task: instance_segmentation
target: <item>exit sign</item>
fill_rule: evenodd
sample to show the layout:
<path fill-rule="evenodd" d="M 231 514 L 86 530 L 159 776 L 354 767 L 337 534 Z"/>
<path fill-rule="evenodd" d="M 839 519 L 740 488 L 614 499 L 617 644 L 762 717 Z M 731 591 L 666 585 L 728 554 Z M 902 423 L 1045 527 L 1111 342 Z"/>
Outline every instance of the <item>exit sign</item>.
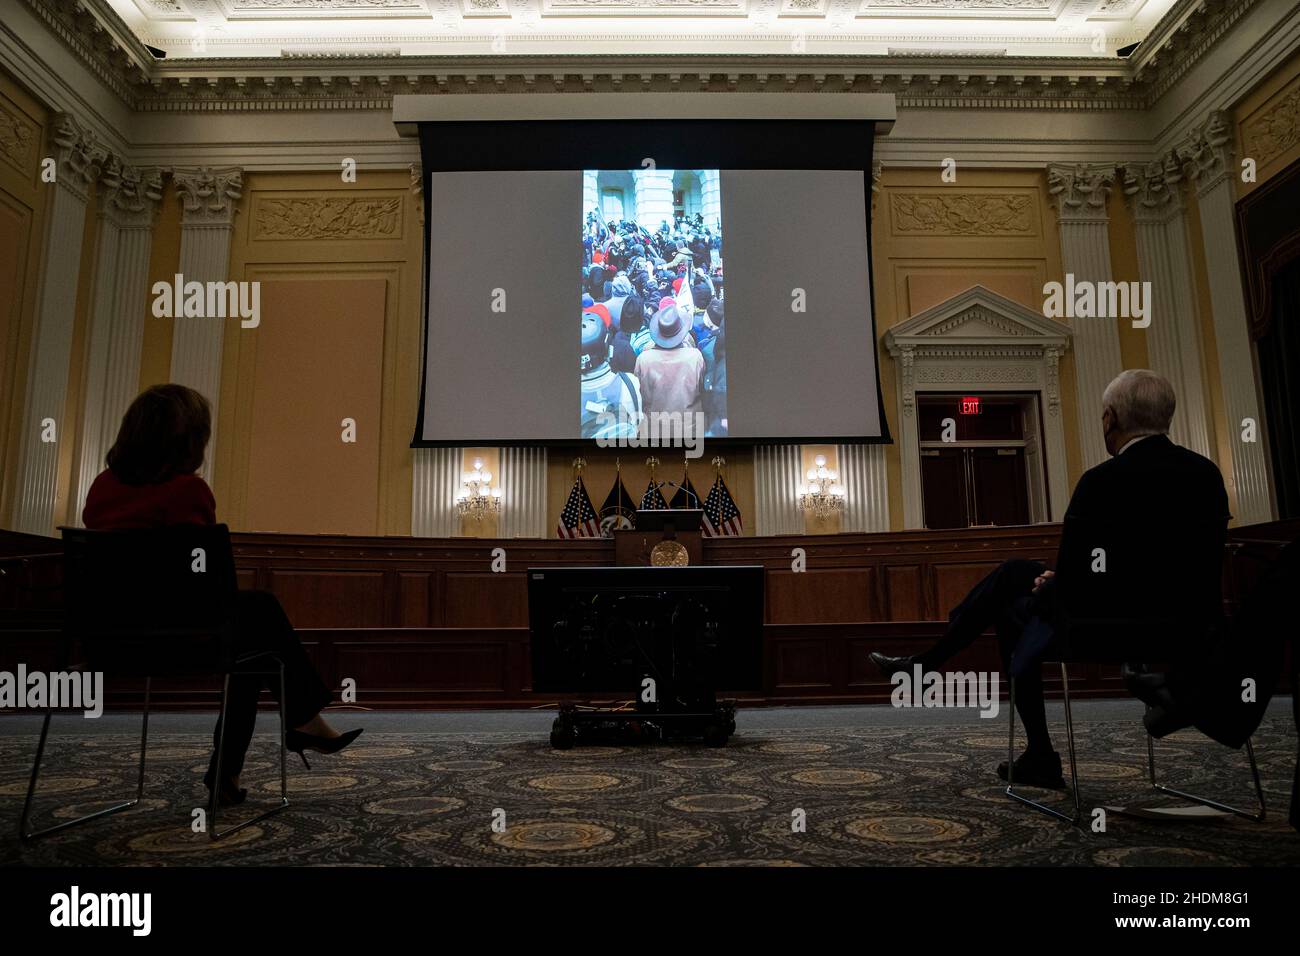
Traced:
<path fill-rule="evenodd" d="M 960 398 L 960 414 L 965 415 L 979 415 L 981 412 L 981 398 L 968 396 Z"/>

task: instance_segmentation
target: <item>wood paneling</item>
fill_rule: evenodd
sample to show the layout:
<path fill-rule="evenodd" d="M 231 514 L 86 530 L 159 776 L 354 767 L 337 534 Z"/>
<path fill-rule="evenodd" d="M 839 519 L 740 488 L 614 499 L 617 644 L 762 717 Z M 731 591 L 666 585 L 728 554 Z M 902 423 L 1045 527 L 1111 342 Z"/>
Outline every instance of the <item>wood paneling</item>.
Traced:
<path fill-rule="evenodd" d="M 335 627 L 376 628 L 385 625 L 385 579 L 382 573 L 375 571 L 342 571 L 303 569 L 272 569 L 269 574 L 269 588 L 279 599 L 291 621 L 299 628 Z"/>
<path fill-rule="evenodd" d="M 525 574 L 521 572 L 500 573 L 451 571 L 445 574 L 444 624 L 453 627 L 502 627 L 527 625 L 527 587 Z"/>
<path fill-rule="evenodd" d="M 957 605 L 974 586 L 998 566 L 999 561 L 982 561 L 980 562 L 949 562 L 935 563 L 931 567 L 933 601 L 929 607 L 949 609 Z"/>
<path fill-rule="evenodd" d="M 234 538 L 239 582 L 276 592 L 328 685 L 337 688 L 345 678 L 355 679 L 363 706 L 377 708 L 541 706 L 556 699 L 531 693 L 525 574 L 529 567 L 602 566 L 614 563 L 611 541 L 374 538 L 237 534 Z M 949 608 L 979 578 L 1007 558 L 1052 558 L 1060 532 L 1058 526 L 960 531 L 705 540 L 705 562 L 717 565 L 760 565 L 766 569 L 768 613 L 763 635 L 763 692 L 739 695 L 751 703 L 779 704 L 886 701 L 892 688 L 868 659 L 870 651 L 905 655 L 929 647 L 943 632 Z M 59 637 L 59 541 L 0 533 L 0 583 L 0 668 L 46 660 Z M 1231 611 L 1284 543 L 1300 534 L 1300 522 L 1236 530 L 1225 555 L 1225 606 Z M 1071 665 L 1071 692 L 1081 697 L 1123 695 L 1114 666 Z M 211 707 L 217 698 L 216 681 L 196 681 L 161 685 L 155 693 L 160 706 Z M 990 633 L 953 660 L 956 669 L 1001 671 L 996 641 Z M 138 703 L 139 686 L 110 684 L 110 702 Z M 492 549 L 505 548 L 508 571 L 491 571 Z M 792 572 L 790 551 L 805 549 L 808 571 Z M 1059 669 L 1044 672 L 1048 691 L 1060 689 Z"/>
<path fill-rule="evenodd" d="M 802 572 L 771 570 L 766 574 L 767 604 L 766 620 L 775 623 L 834 623 L 875 620 L 880 618 L 874 593 L 875 568 L 831 568 L 827 569 L 812 569 Z"/>

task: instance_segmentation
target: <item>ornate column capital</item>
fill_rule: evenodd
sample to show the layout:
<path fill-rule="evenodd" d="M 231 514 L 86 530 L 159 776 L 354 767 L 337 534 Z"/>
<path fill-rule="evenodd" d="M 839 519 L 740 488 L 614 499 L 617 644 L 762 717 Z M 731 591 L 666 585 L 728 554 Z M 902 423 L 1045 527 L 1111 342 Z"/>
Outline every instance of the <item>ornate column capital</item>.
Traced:
<path fill-rule="evenodd" d="M 183 207 L 182 225 L 232 225 L 236 210 L 236 205 L 242 194 L 242 168 L 225 168 L 193 167 L 173 169 L 173 181 Z"/>
<path fill-rule="evenodd" d="M 871 171 L 871 210 L 874 212 L 876 200 L 881 188 L 881 181 L 883 173 L 883 163 L 879 160 L 873 160 Z"/>
<path fill-rule="evenodd" d="M 425 206 L 423 192 L 423 173 L 421 164 L 416 163 L 410 165 L 410 179 L 409 190 L 415 200 L 419 224 L 423 227 L 425 216 Z"/>
<path fill-rule="evenodd" d="M 1174 156 L 1170 154 L 1163 159 L 1145 163 L 1129 163 L 1120 167 L 1122 192 L 1137 221 L 1143 222 L 1161 223 L 1182 212 L 1184 205 L 1179 185 L 1183 178 L 1180 166 Z"/>
<path fill-rule="evenodd" d="M 1056 208 L 1058 221 L 1067 222 L 1072 221 L 1103 222 L 1107 220 L 1107 202 L 1116 177 L 1116 168 L 1109 164 L 1081 164 L 1048 164 L 1047 171 L 1049 195 Z"/>
<path fill-rule="evenodd" d="M 108 158 L 107 150 L 99 144 L 98 139 L 92 130 L 78 122 L 70 113 L 59 113 L 54 118 L 49 131 L 51 153 L 57 164 L 56 180 L 71 191 L 84 202 L 87 198 L 90 185 L 98 178 Z"/>
<path fill-rule="evenodd" d="M 1204 124 L 1193 129 L 1175 149 L 1175 155 L 1188 179 L 1195 183 L 1199 195 L 1216 186 L 1227 177 L 1233 164 L 1234 150 L 1231 122 L 1225 112 L 1216 110 L 1209 114 Z"/>
<path fill-rule="evenodd" d="M 109 157 L 100 179 L 99 214 L 124 228 L 147 228 L 152 226 L 162 198 L 162 169 L 157 167 L 137 167 L 122 164 L 116 157 Z"/>

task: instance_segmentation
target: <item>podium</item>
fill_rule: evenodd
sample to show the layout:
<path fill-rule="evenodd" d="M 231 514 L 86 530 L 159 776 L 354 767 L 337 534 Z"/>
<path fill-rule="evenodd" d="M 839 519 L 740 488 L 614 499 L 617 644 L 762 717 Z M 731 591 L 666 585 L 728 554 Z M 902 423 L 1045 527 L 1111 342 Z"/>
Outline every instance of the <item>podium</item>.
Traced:
<path fill-rule="evenodd" d="M 636 528 L 629 530 L 614 531 L 616 566 L 649 566 L 656 562 L 652 558 L 656 547 L 666 542 L 674 542 L 685 549 L 686 563 L 693 566 L 702 564 L 701 530 L 703 515 L 702 509 L 654 509 L 636 511 Z M 676 548 L 668 547 L 659 553 L 681 552 Z"/>

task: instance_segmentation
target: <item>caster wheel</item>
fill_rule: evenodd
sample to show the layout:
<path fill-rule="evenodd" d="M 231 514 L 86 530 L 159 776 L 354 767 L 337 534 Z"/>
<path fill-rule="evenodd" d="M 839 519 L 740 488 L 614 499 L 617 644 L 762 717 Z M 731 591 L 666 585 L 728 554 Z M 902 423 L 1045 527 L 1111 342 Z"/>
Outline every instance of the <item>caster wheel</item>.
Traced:
<path fill-rule="evenodd" d="M 550 742 L 553 749 L 562 750 L 569 750 L 574 746 L 576 739 L 576 734 L 574 729 L 568 722 L 555 719 L 550 735 Z"/>
<path fill-rule="evenodd" d="M 729 735 L 725 726 L 716 724 L 710 724 L 704 728 L 703 737 L 704 742 L 707 746 L 714 747 L 722 747 L 726 745 Z"/>

